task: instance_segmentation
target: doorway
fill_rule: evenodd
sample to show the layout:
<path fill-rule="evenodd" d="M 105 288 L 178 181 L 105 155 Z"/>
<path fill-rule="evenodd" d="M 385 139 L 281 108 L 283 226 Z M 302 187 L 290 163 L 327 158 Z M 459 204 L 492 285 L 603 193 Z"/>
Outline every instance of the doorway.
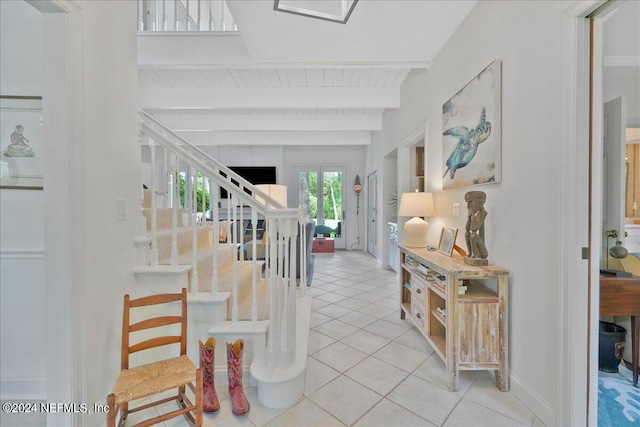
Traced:
<path fill-rule="evenodd" d="M 346 166 L 321 166 L 319 167 L 295 167 L 295 176 L 297 180 L 297 193 L 298 207 L 307 210 L 308 220 L 314 221 L 316 228 L 315 234 L 334 239 L 334 245 L 336 249 L 346 249 L 345 211 L 346 205 L 342 202 L 345 189 Z"/>
<path fill-rule="evenodd" d="M 619 248 L 611 249 L 615 245 L 627 246 L 624 233 L 633 226 L 635 214 L 633 210 L 633 199 L 627 200 L 628 172 L 636 168 L 634 162 L 638 159 L 628 157 L 625 129 L 640 124 L 640 49 L 638 42 L 638 18 L 640 14 L 640 5 L 633 1 L 608 1 L 590 15 L 591 29 L 591 157 L 590 168 L 591 174 L 590 211 L 590 245 L 592 249 L 590 256 L 590 269 L 591 281 L 588 294 L 591 300 L 589 315 L 590 319 L 588 410 L 590 425 L 597 425 L 603 413 L 599 406 L 600 384 L 603 375 L 598 368 L 598 320 L 610 321 L 610 318 L 600 316 L 600 286 L 599 269 L 619 270 L 625 257 L 618 261 Z M 615 323 L 625 326 L 629 321 L 614 316 Z M 626 348 L 622 358 L 629 359 L 629 352 Z M 626 341 L 630 348 L 630 335 Z M 633 274 L 640 274 L 638 271 L 629 271 Z"/>

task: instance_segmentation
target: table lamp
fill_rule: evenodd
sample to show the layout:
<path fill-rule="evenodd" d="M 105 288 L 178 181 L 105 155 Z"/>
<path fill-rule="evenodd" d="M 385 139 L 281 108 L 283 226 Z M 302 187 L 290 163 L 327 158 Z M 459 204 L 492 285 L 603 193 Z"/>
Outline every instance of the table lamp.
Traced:
<path fill-rule="evenodd" d="M 428 217 L 434 215 L 434 205 L 432 192 L 416 192 L 412 193 L 403 193 L 401 197 L 400 206 L 398 215 L 404 217 L 413 217 L 405 223 L 404 230 L 404 245 L 411 247 L 419 247 L 426 248 L 427 244 L 427 238 L 429 223 L 420 217 Z"/>
<path fill-rule="evenodd" d="M 254 186 L 286 208 L 287 206 L 287 187 L 283 185 L 267 184 L 254 185 Z M 264 203 L 265 201 L 257 195 L 256 199 Z"/>

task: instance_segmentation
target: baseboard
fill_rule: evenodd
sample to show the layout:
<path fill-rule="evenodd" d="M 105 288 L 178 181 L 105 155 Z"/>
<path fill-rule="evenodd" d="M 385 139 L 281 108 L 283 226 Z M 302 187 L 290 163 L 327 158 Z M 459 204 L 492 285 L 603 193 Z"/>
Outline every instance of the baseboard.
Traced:
<path fill-rule="evenodd" d="M 535 416 L 547 426 L 552 426 L 557 424 L 557 418 L 550 404 L 537 393 L 533 390 L 523 381 L 510 371 L 510 390 L 527 408 L 533 412 Z"/>
<path fill-rule="evenodd" d="M 214 371 L 214 382 L 216 385 L 227 386 L 228 384 L 228 372 L 226 367 L 215 366 Z M 250 370 L 250 366 L 243 366 L 243 387 L 251 386 L 249 387 L 254 387 L 258 384 L 251 375 Z"/>
<path fill-rule="evenodd" d="M 0 400 L 9 400 L 13 401 L 20 400 L 46 400 L 46 378 L 42 376 L 4 376 L 0 378 Z"/>

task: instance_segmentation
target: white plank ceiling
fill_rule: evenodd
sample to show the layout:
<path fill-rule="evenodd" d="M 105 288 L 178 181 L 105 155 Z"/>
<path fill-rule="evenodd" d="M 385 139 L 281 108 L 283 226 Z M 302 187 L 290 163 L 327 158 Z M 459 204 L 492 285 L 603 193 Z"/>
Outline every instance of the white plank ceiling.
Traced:
<path fill-rule="evenodd" d="M 221 34 L 201 32 L 196 34 L 142 33 L 138 37 L 139 83 L 139 105 L 177 131 L 201 144 L 267 145 L 271 144 L 328 145 L 365 145 L 371 143 L 371 132 L 381 130 L 384 111 L 399 108 L 401 86 L 412 70 L 428 68 L 443 45 L 474 6 L 475 1 L 386 1 L 360 0 L 348 23 L 344 25 L 273 11 L 273 1 L 226 0 L 240 32 Z"/>
<path fill-rule="evenodd" d="M 157 87 L 198 87 L 221 88 L 272 87 L 399 87 L 409 73 L 410 69 L 404 68 L 361 68 L 275 68 L 271 69 L 239 68 L 182 69 L 160 68 L 143 68 L 139 70 L 139 86 L 148 88 Z"/>

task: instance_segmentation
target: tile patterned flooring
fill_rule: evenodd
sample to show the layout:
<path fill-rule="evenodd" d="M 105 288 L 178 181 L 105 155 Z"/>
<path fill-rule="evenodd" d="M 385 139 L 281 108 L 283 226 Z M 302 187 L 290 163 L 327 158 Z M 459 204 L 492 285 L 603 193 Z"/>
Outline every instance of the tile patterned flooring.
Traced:
<path fill-rule="evenodd" d="M 252 408 L 246 416 L 232 415 L 227 387 L 216 387 L 222 406 L 218 414 L 204 414 L 204 426 L 475 426 L 538 426 L 543 424 L 511 392 L 499 392 L 488 372 L 462 371 L 459 378 L 460 386 L 457 392 L 449 392 L 445 384 L 445 365 L 410 322 L 399 318 L 395 272 L 379 269 L 376 260 L 363 251 L 337 251 L 333 254 L 316 254 L 313 283 L 310 289 L 313 296 L 307 368 L 304 395 L 301 401 L 291 408 L 278 410 L 266 408 L 258 402 L 255 387 L 247 387 L 246 392 Z M 165 426 L 180 427 L 188 425 L 182 417 L 165 422 Z M 131 415 L 128 426 L 136 421 Z"/>

